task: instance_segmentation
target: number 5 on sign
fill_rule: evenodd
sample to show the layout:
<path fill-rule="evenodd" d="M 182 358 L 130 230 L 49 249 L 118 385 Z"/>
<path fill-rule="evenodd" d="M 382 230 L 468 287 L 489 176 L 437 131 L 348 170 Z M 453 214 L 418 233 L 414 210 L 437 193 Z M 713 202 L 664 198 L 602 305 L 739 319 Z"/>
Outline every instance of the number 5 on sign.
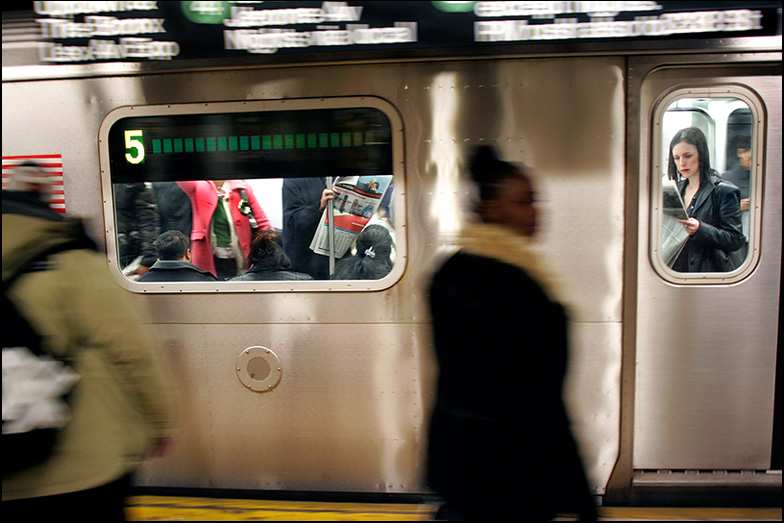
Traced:
<path fill-rule="evenodd" d="M 142 142 L 143 136 L 142 130 L 125 130 L 125 144 L 126 152 L 125 157 L 128 163 L 135 164 L 143 163 L 145 156 L 145 150 Z"/>

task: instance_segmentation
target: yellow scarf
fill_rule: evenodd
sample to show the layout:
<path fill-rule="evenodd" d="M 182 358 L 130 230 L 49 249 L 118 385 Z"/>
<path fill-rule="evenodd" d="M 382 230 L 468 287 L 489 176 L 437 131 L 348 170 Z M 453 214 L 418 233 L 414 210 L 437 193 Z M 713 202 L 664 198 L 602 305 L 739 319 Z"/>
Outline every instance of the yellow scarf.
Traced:
<path fill-rule="evenodd" d="M 540 285 L 551 300 L 559 302 L 561 296 L 557 283 L 540 257 L 539 253 L 532 248 L 530 239 L 520 235 L 503 226 L 478 222 L 469 222 L 457 236 L 457 242 L 463 251 L 470 254 L 487 257 L 521 268 L 530 277 Z"/>

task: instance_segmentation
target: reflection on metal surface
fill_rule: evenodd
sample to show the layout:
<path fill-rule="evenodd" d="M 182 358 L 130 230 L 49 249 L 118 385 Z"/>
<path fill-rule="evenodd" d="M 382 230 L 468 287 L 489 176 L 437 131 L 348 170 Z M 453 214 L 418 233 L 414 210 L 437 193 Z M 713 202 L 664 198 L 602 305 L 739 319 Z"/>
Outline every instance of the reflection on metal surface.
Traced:
<path fill-rule="evenodd" d="M 439 224 L 439 230 L 442 236 L 448 238 L 458 231 L 465 216 L 465 211 L 460 207 L 461 201 L 459 190 L 461 178 L 459 159 L 461 150 L 457 143 L 458 135 L 458 120 L 461 116 L 459 99 L 455 87 L 457 80 L 457 73 L 453 71 L 437 73 L 425 88 L 429 96 L 429 103 L 432 113 L 431 129 L 424 142 L 429 152 L 425 166 L 428 176 L 435 179 L 432 198 L 430 204 L 430 214 Z"/>

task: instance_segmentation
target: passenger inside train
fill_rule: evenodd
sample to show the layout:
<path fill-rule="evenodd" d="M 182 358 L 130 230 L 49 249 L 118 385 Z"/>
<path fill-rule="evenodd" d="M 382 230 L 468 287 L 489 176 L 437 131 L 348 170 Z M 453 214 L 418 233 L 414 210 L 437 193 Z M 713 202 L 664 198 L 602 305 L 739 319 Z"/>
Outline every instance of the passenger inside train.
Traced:
<path fill-rule="evenodd" d="M 317 228 L 329 201 L 334 200 L 334 192 L 326 187 L 325 178 L 321 177 L 285 179 L 282 185 L 283 219 L 283 230 L 282 237 L 285 248 L 292 261 L 292 268 L 296 271 L 307 273 L 312 275 L 314 279 L 320 280 L 329 279 L 329 265 L 328 258 L 318 255 L 310 249 L 311 240 Z"/>
<path fill-rule="evenodd" d="M 744 243 L 740 214 L 740 190 L 735 186 L 721 179 L 711 165 L 707 140 L 703 132 L 697 127 L 689 127 L 676 133 L 670 143 L 670 158 L 668 166 L 668 175 L 671 180 L 676 181 L 689 217 L 679 220 L 689 235 L 672 267 L 676 272 L 730 272 L 736 268 L 729 254 L 739 250 Z"/>
<path fill-rule="evenodd" d="M 115 184 L 117 215 L 122 218 L 123 230 L 134 230 L 132 234 L 119 233 L 118 242 L 122 253 L 127 253 L 125 238 L 134 239 L 140 248 L 145 244 L 139 239 L 153 234 L 161 225 L 174 227 L 166 231 L 168 241 L 176 230 L 188 239 L 189 259 L 183 252 L 174 257 L 161 257 L 151 244 L 152 254 L 123 257 L 125 276 L 140 282 L 187 281 L 169 270 L 172 263 L 186 263 L 223 281 L 233 282 L 287 280 L 378 280 L 388 275 L 395 264 L 394 227 L 392 222 L 394 186 L 391 176 L 360 176 L 336 179 L 341 183 L 327 190 L 325 177 L 213 181 L 209 180 L 126 184 Z M 334 267 L 330 273 L 327 205 L 333 205 Z M 149 270 L 155 259 L 159 259 L 155 277 L 138 278 Z M 119 207 L 132 200 L 128 195 L 136 195 L 137 205 L 125 211 Z"/>
<path fill-rule="evenodd" d="M 737 162 L 733 168 L 723 173 L 721 177 L 736 186 L 740 189 L 740 205 L 742 230 L 746 241 L 740 249 L 730 255 L 736 259 L 736 264 L 745 260 L 748 250 L 748 239 L 750 232 L 751 184 L 751 159 L 752 155 L 751 138 L 748 134 L 742 134 L 735 137 L 732 141 L 734 151 L 737 157 Z"/>
<path fill-rule="evenodd" d="M 119 252 L 119 266 L 123 268 L 124 274 L 130 278 L 137 279 L 148 271 L 157 258 L 153 243 L 160 234 L 159 223 L 159 213 L 153 189 L 148 184 L 140 183 L 115 184 L 114 191 L 117 226 L 117 240 Z"/>
<path fill-rule="evenodd" d="M 158 237 L 154 243 L 158 259 L 138 281 L 143 282 L 182 281 L 216 281 L 216 277 L 211 273 L 197 267 L 191 263 L 190 241 L 182 232 L 175 230 L 165 232 Z"/>
<path fill-rule="evenodd" d="M 661 149 L 664 184 L 675 183 L 681 196 L 677 214 L 686 215 L 688 223 L 678 223 L 670 202 L 664 204 L 661 257 L 668 267 L 677 273 L 730 272 L 742 266 L 748 258 L 748 246 L 755 229 L 755 221 L 750 204 L 754 186 L 752 167 L 753 118 L 749 102 L 737 96 L 718 97 L 694 96 L 690 94 L 670 104 L 662 116 Z M 677 146 L 690 150 L 677 158 L 685 160 L 687 156 L 698 165 L 695 169 L 674 163 L 672 153 Z M 734 202 L 734 198 L 725 199 L 718 196 L 731 195 L 730 187 L 740 188 L 740 202 Z M 672 143 L 677 134 L 682 137 L 685 129 L 693 129 L 686 141 L 679 138 L 679 143 Z M 687 250 L 692 251 L 691 256 L 684 254 Z"/>
<path fill-rule="evenodd" d="M 293 271 L 291 261 L 284 250 L 281 238 L 274 230 L 263 230 L 257 232 L 251 243 L 251 247 L 248 259 L 248 271 L 233 278 L 229 281 L 265 281 L 288 280 L 313 280 L 312 276 L 304 273 Z"/>
<path fill-rule="evenodd" d="M 394 246 L 391 234 L 384 226 L 377 224 L 371 224 L 364 228 L 357 237 L 355 251 L 342 259 L 336 264 L 335 271 L 332 275 L 331 279 L 358 280 L 375 280 L 380 279 L 389 274 L 393 266 L 391 257 Z"/>
<path fill-rule="evenodd" d="M 249 253 L 251 240 L 256 230 L 263 230 L 271 228 L 268 218 L 255 196 L 251 187 L 241 180 L 222 180 L 217 182 L 210 180 L 184 181 L 177 183 L 191 200 L 193 212 L 193 228 L 191 234 L 191 247 L 194 264 L 216 275 L 219 281 L 225 281 L 243 272 L 245 267 L 245 261 Z"/>

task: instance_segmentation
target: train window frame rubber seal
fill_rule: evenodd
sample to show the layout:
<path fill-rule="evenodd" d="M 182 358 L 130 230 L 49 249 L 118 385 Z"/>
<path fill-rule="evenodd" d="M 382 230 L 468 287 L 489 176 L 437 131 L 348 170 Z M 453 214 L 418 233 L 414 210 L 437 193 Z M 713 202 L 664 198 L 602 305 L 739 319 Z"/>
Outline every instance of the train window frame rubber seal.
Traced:
<path fill-rule="evenodd" d="M 407 242 L 405 165 L 404 156 L 404 124 L 399 112 L 389 101 L 376 96 L 351 96 L 310 98 L 182 103 L 123 106 L 110 111 L 102 121 L 99 131 L 98 141 L 104 227 L 108 263 L 112 274 L 121 287 L 137 294 L 232 293 L 307 292 L 375 292 L 389 289 L 402 279 L 408 262 Z M 124 118 L 168 115 L 173 116 L 212 113 L 216 114 L 287 111 L 303 111 L 325 109 L 358 109 L 369 108 L 381 111 L 389 120 L 392 152 L 392 176 L 395 186 L 393 205 L 395 220 L 395 262 L 389 274 L 378 280 L 309 280 L 214 282 L 140 282 L 131 280 L 122 274 L 118 261 L 116 226 L 109 149 L 109 133 L 113 125 Z"/>
<path fill-rule="evenodd" d="M 765 167 L 764 162 L 765 129 L 767 121 L 764 103 L 759 95 L 749 87 L 733 83 L 734 84 L 699 86 L 676 86 L 662 93 L 654 103 L 651 134 L 649 224 L 649 260 L 655 272 L 668 283 L 679 285 L 724 285 L 737 283 L 751 275 L 759 262 L 760 256 L 762 211 L 764 205 L 763 196 Z M 664 148 L 670 145 L 662 143 L 662 127 L 663 117 L 669 106 L 678 100 L 684 98 L 735 98 L 747 104 L 752 114 L 752 154 L 750 176 L 752 181 L 751 198 L 753 203 L 750 212 L 750 232 L 748 240 L 748 253 L 743 263 L 733 271 L 727 272 L 682 273 L 673 270 L 664 262 L 661 253 L 663 210 L 662 172 L 666 175 L 667 166 L 661 164 Z"/>

